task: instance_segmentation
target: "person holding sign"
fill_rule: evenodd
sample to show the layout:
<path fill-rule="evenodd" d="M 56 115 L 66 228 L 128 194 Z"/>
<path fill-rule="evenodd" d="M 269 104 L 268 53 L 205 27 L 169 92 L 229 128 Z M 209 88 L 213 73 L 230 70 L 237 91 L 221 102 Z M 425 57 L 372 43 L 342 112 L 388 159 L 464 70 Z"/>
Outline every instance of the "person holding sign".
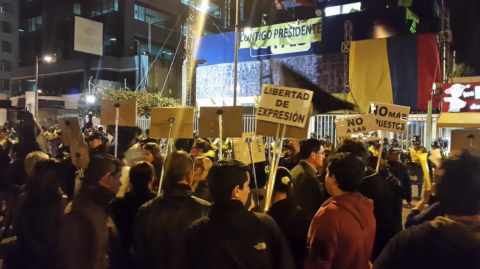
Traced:
<path fill-rule="evenodd" d="M 322 168 L 323 162 L 325 155 L 324 146 L 325 146 L 324 142 L 316 139 L 308 139 L 310 140 L 303 141 L 300 147 L 299 157 L 301 159 L 299 163 L 291 172 L 293 180 L 293 193 L 296 199 L 297 205 L 300 207 L 313 217 L 321 205 L 322 197 L 318 179 L 317 178 L 317 171 Z"/>

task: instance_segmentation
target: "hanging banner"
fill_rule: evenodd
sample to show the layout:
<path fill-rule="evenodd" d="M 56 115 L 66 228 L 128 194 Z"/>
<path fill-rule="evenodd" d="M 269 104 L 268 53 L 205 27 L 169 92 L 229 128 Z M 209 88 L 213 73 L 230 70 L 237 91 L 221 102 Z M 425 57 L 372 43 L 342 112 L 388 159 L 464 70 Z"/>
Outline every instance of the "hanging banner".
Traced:
<path fill-rule="evenodd" d="M 456 84 L 444 84 L 443 87 L 442 97 L 443 103 L 442 108 L 442 112 L 458 113 L 461 112 L 480 112 L 480 83 L 458 83 Z"/>
<path fill-rule="evenodd" d="M 307 123 L 309 118 L 309 112 L 313 95 L 312 91 L 294 88 L 271 85 L 263 85 L 261 92 L 261 96 L 257 111 L 256 112 L 257 120 L 260 120 L 304 128 Z"/>
<path fill-rule="evenodd" d="M 302 21 L 298 21 L 253 28 L 248 33 L 242 32 L 240 42 L 240 48 L 264 48 L 272 46 L 289 45 L 317 42 L 322 40 L 322 17 Z"/>
<path fill-rule="evenodd" d="M 367 115 L 356 116 L 344 118 L 336 119 L 335 122 L 337 137 L 338 140 L 343 140 L 347 138 L 354 138 L 358 139 L 362 141 L 366 141 L 379 140 L 377 128 L 378 128 L 375 122 L 375 116 L 372 114 L 365 114 Z"/>
<path fill-rule="evenodd" d="M 390 104 L 375 102 L 370 102 L 369 109 L 369 113 L 375 115 L 375 121 L 378 127 L 378 130 L 390 131 L 395 133 L 406 134 L 407 130 L 408 117 L 410 112 L 410 107 L 394 105 Z"/>
<path fill-rule="evenodd" d="M 252 138 L 251 147 L 252 147 L 253 159 L 255 163 L 262 162 L 266 160 L 265 153 L 265 147 L 263 141 L 263 136 L 255 136 L 255 133 L 242 133 L 243 138 L 232 138 L 233 143 L 233 147 L 234 155 L 235 159 L 240 161 L 246 164 L 251 164 L 251 159 L 248 142 L 246 142 L 246 138 Z"/>

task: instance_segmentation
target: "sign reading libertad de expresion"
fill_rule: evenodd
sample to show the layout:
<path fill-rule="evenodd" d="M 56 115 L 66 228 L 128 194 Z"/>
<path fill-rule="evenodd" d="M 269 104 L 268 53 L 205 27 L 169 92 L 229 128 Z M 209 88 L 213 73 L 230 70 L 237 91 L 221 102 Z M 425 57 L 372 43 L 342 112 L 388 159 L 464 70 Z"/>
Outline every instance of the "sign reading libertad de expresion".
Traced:
<path fill-rule="evenodd" d="M 256 115 L 258 120 L 260 120 L 304 128 L 308 121 L 309 113 L 313 92 L 308 90 L 270 85 L 263 85 L 261 93 L 261 98 Z"/>
<path fill-rule="evenodd" d="M 389 131 L 397 133 L 401 133 L 406 134 L 407 130 L 408 117 L 410 112 L 410 107 L 388 104 L 376 102 L 370 102 L 369 109 L 369 113 L 375 115 L 375 121 L 377 125 L 379 130 Z"/>
<path fill-rule="evenodd" d="M 316 42 L 321 41 L 322 37 L 322 18 L 315 18 L 304 21 L 297 21 L 254 28 L 248 34 L 244 33 L 241 33 L 240 48 L 263 48 L 271 46 L 288 45 Z"/>

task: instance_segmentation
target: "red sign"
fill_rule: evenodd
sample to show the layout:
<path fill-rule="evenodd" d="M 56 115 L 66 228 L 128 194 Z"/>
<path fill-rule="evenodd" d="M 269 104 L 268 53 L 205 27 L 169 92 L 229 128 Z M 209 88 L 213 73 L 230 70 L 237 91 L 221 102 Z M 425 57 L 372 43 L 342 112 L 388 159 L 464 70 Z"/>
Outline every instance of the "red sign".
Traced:
<path fill-rule="evenodd" d="M 480 83 L 458 83 L 454 84 L 443 84 L 442 101 L 442 112 L 458 113 L 459 112 L 480 112 Z"/>

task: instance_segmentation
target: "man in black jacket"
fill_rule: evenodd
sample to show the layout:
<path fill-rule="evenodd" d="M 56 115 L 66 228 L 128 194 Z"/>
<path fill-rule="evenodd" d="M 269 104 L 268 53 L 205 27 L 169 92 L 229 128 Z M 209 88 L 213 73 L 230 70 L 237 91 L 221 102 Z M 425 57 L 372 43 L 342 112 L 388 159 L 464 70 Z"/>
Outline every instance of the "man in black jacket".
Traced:
<path fill-rule="evenodd" d="M 374 245 L 371 260 L 374 261 L 392 237 L 402 230 L 401 205 L 402 201 L 399 197 L 399 193 L 391 183 L 373 171 L 366 171 L 364 179 L 360 188 L 360 193 L 374 201 L 374 213 L 376 221 L 376 228 Z M 339 146 L 336 151 L 336 153 L 350 153 L 362 158 L 366 162 L 368 154 L 366 149 L 359 140 L 345 139 Z"/>
<path fill-rule="evenodd" d="M 293 193 L 298 206 L 300 206 L 303 210 L 309 214 L 312 219 L 320 207 L 323 200 L 319 183 L 317 179 L 317 170 L 322 167 L 325 155 L 324 148 L 325 143 L 316 139 L 310 139 L 302 142 L 299 155 L 301 160 L 297 166 L 291 171 L 293 187 Z"/>
<path fill-rule="evenodd" d="M 388 159 L 389 171 L 400 181 L 402 189 L 403 197 L 407 203 L 407 207 L 410 208 L 412 199 L 412 190 L 409 173 L 407 166 L 402 163 L 400 159 L 400 155 L 403 151 L 399 148 L 391 147 L 388 152 Z"/>
<path fill-rule="evenodd" d="M 247 211 L 245 206 L 250 194 L 249 183 L 250 179 L 245 165 L 237 161 L 231 160 L 224 160 L 213 166 L 207 178 L 211 195 L 214 203 L 208 216 L 194 222 L 187 233 L 187 250 L 189 262 L 189 268 L 196 269 L 205 268 L 253 268 L 272 269 L 295 268 L 294 262 L 286 240 L 272 218 L 268 215 Z"/>
<path fill-rule="evenodd" d="M 206 215 L 208 209 L 209 203 L 196 197 L 192 196 L 191 186 L 193 182 L 193 162 L 189 155 L 183 151 L 177 151 L 168 155 L 164 163 L 165 171 L 164 180 L 166 184 L 161 196 L 154 199 L 143 205 L 139 210 L 135 220 L 134 229 L 133 247 L 136 264 L 136 268 L 149 269 L 164 268 L 179 269 L 188 268 L 187 263 L 185 249 L 185 233 L 189 225 L 194 221 Z"/>
<path fill-rule="evenodd" d="M 447 160 L 443 163 L 438 175 L 436 186 L 436 195 L 447 216 L 439 216 L 434 220 L 409 228 L 392 239 L 375 263 L 374 268 L 402 269 L 431 268 L 439 269 L 456 268 L 480 268 L 480 218 L 480 157 L 471 155 L 467 152 L 462 152 L 461 156 Z"/>

